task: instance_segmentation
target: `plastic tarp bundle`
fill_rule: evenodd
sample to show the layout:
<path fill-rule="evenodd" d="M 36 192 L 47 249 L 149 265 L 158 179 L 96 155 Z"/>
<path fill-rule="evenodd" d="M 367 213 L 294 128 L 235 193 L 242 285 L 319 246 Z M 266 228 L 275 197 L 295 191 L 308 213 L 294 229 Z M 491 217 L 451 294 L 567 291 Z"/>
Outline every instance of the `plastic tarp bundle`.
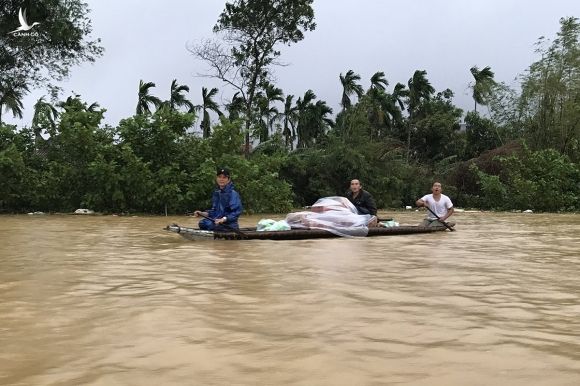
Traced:
<path fill-rule="evenodd" d="M 374 216 L 368 215 L 359 215 L 354 205 L 345 197 L 334 196 L 319 199 L 311 208 L 311 211 L 294 212 L 287 215 L 286 222 L 293 228 L 316 229 L 323 229 L 343 237 L 365 237 L 368 233 L 368 224 Z"/>
<path fill-rule="evenodd" d="M 379 224 L 383 227 L 388 227 L 386 228 L 393 227 L 398 227 L 399 225 L 399 223 L 393 220 L 387 220 L 385 221 L 381 221 Z"/>
<path fill-rule="evenodd" d="M 290 230 L 291 228 L 289 224 L 284 220 L 277 221 L 270 219 L 262 219 L 258 222 L 256 231 L 273 231 Z"/>

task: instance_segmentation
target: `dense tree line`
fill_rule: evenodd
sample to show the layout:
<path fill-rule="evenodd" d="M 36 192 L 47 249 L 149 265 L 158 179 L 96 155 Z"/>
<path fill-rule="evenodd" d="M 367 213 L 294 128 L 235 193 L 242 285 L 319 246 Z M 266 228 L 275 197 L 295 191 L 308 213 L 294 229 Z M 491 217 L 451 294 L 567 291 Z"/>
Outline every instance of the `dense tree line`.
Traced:
<path fill-rule="evenodd" d="M 287 95 L 271 81 L 272 67 L 279 52 L 275 45 L 296 43 L 304 38 L 304 33 L 315 28 L 310 0 L 243 1 L 228 3 L 214 30 L 218 39 L 190 48 L 193 54 L 209 63 L 214 75 L 237 92 L 224 107 L 213 101 L 219 90 L 202 88 L 198 106 L 189 99 L 189 88 L 173 80 L 167 101 L 154 95 L 155 83 L 143 81 L 137 86 L 135 115 L 121 121 L 116 127 L 101 124 L 105 110 L 95 103 L 90 105 L 76 95 L 54 105 L 42 98 L 35 104 L 32 126 L 21 128 L 0 123 L 0 211 L 70 211 L 81 207 L 110 212 L 180 213 L 207 206 L 216 166 L 229 166 L 248 212 L 285 212 L 295 206 L 310 205 L 320 196 L 343 195 L 351 178 L 360 178 L 382 208 L 410 205 L 429 188 L 434 178 L 443 182 L 446 191 L 458 206 L 498 209 L 575 210 L 580 208 L 580 24 L 577 18 L 563 18 L 557 38 L 540 46 L 541 58 L 525 71 L 518 91 L 495 81 L 491 67 L 471 67 L 474 111 L 464 112 L 454 104 L 452 90 L 435 90 L 424 70 L 413 71 L 408 80 L 392 84 L 380 69 L 367 82 L 351 68 L 336 77 L 344 92 L 336 97 L 342 107 L 335 116 L 327 101 L 320 100 L 312 89 L 300 95 Z M 23 94 L 0 88 L 0 108 L 19 115 Z"/>

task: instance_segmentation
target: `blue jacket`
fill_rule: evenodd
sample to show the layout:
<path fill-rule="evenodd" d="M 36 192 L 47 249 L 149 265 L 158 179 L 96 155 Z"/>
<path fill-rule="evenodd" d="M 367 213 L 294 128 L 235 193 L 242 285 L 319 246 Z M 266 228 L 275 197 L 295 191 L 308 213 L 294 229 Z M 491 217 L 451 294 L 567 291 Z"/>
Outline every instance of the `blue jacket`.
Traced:
<path fill-rule="evenodd" d="M 243 209 L 241 199 L 239 194 L 236 190 L 235 192 L 233 183 L 230 181 L 223 189 L 223 190 L 217 187 L 212 196 L 212 208 L 208 210 L 209 218 L 216 219 L 226 216 L 227 218 L 226 224 L 231 227 L 238 228 L 238 219 L 241 214 Z"/>

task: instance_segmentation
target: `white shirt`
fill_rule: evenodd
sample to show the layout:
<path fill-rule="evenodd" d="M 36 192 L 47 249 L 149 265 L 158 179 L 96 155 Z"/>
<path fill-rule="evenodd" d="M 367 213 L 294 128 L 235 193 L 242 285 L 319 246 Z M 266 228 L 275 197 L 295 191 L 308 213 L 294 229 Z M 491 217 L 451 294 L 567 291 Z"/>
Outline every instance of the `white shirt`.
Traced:
<path fill-rule="evenodd" d="M 449 197 L 443 194 L 442 193 L 438 201 L 436 201 L 433 196 L 433 194 L 429 194 L 422 197 L 421 200 L 427 203 L 429 208 L 441 218 L 447 215 L 448 210 L 452 208 L 453 205 Z M 435 220 L 436 219 L 431 212 L 427 212 L 427 218 L 431 220 Z"/>

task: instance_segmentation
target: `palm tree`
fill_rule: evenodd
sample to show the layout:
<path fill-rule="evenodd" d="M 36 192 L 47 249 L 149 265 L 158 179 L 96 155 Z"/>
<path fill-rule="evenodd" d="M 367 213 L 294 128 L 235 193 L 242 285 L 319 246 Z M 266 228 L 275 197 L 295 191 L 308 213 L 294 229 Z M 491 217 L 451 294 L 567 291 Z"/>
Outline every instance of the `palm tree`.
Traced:
<path fill-rule="evenodd" d="M 284 107 L 284 112 L 282 113 L 283 119 L 283 128 L 282 135 L 284 136 L 285 140 L 286 147 L 289 147 L 291 151 L 293 148 L 293 142 L 296 136 L 295 127 L 298 117 L 298 107 L 293 105 L 293 101 L 294 95 L 287 95 L 285 100 Z"/>
<path fill-rule="evenodd" d="M 412 120 L 418 113 L 421 106 L 424 101 L 429 100 L 435 91 L 434 89 L 426 77 L 427 72 L 424 70 L 416 70 L 412 78 L 409 79 L 408 84 L 409 89 L 408 93 L 409 103 L 409 115 Z"/>
<path fill-rule="evenodd" d="M 239 95 L 241 92 L 236 92 L 233 96 L 230 103 L 226 104 L 225 106 L 228 113 L 228 120 L 233 121 L 240 118 L 240 113 L 244 110 L 245 106 L 245 101 L 243 97 Z"/>
<path fill-rule="evenodd" d="M 257 115 L 259 120 L 258 124 L 260 127 L 260 141 L 264 141 L 268 140 L 270 131 L 272 130 L 273 123 L 280 116 L 278 109 L 270 105 L 272 102 L 277 101 L 284 102 L 283 91 L 267 81 L 262 86 L 264 93 L 260 92 L 256 95 L 257 106 L 258 110 Z"/>
<path fill-rule="evenodd" d="M 168 107 L 172 110 L 176 110 L 180 107 L 186 107 L 189 113 L 190 112 L 194 111 L 195 107 L 190 101 L 186 99 L 185 95 L 182 94 L 190 91 L 188 85 L 178 85 L 176 79 L 174 79 L 171 84 L 170 93 L 170 98 L 168 102 Z"/>
<path fill-rule="evenodd" d="M 395 103 L 397 103 L 402 111 L 404 111 L 405 110 L 404 105 L 404 101 L 409 95 L 409 93 L 405 85 L 401 83 L 397 83 L 394 88 L 392 95 L 394 99 Z"/>
<path fill-rule="evenodd" d="M 157 109 L 162 103 L 160 99 L 154 96 L 149 94 L 151 88 L 155 87 L 155 83 L 149 82 L 144 83 L 143 80 L 140 80 L 138 96 L 138 103 L 136 109 L 136 115 L 149 114 L 151 113 L 150 105 L 152 105 Z"/>
<path fill-rule="evenodd" d="M 100 106 L 96 101 L 89 106 L 81 100 L 80 95 L 76 94 L 74 96 L 70 96 L 64 101 L 59 102 L 55 105 L 61 108 L 67 112 L 79 112 L 83 111 L 88 112 L 95 112 Z"/>
<path fill-rule="evenodd" d="M 265 97 L 268 103 L 268 109 L 270 110 L 269 104 L 276 101 L 284 102 L 284 95 L 282 89 L 276 87 L 268 82 L 264 84 Z M 274 108 L 275 109 L 270 112 L 275 114 L 273 117 L 275 120 L 278 114 L 278 110 Z M 269 129 L 272 129 L 273 119 L 270 119 L 269 125 Z"/>
<path fill-rule="evenodd" d="M 316 95 L 309 89 L 305 94 L 303 98 L 299 98 L 296 103 L 296 107 L 298 111 L 298 115 L 297 138 L 298 136 L 297 148 L 305 148 L 317 142 L 322 136 L 326 134 L 327 129 L 334 126 L 334 122 L 328 116 L 332 113 L 332 109 L 327 105 L 325 101 L 320 100 L 313 104 Z"/>
<path fill-rule="evenodd" d="M 58 116 L 58 112 L 56 108 L 51 104 L 45 101 L 43 96 L 34 104 L 34 113 L 32 121 L 32 128 L 37 139 L 40 136 L 41 132 L 44 128 L 41 126 L 48 124 L 49 131 L 53 131 L 56 127 L 55 121 Z"/>
<path fill-rule="evenodd" d="M 258 128 L 260 142 L 264 142 L 269 139 L 269 135 L 270 129 L 273 123 L 277 118 L 279 116 L 279 112 L 277 108 L 273 106 L 270 106 L 269 100 L 266 95 L 265 95 L 260 92 L 257 93 L 255 98 L 257 111 L 254 116 L 257 118 L 256 124 Z"/>
<path fill-rule="evenodd" d="M 2 124 L 2 110 L 11 111 L 14 117 L 22 118 L 23 114 L 23 107 L 22 100 L 24 96 L 25 92 L 29 91 L 27 87 L 24 83 L 17 83 L 7 82 L 5 83 L 0 83 L 0 124 Z"/>
<path fill-rule="evenodd" d="M 325 101 L 320 100 L 315 103 L 313 107 L 312 125 L 313 123 L 312 135 L 312 139 L 316 141 L 318 139 L 324 135 L 328 129 L 334 126 L 334 122 L 328 116 L 332 114 L 333 110 L 327 105 Z"/>
<path fill-rule="evenodd" d="M 409 91 L 403 83 L 397 83 L 394 88 L 392 94 L 390 95 L 390 99 L 391 107 L 387 110 L 391 111 L 392 122 L 392 126 L 402 128 L 403 118 L 402 114 L 405 110 L 405 101 L 409 95 Z"/>
<path fill-rule="evenodd" d="M 84 108 L 81 101 L 80 100 L 80 95 L 76 95 L 67 97 L 67 99 L 63 101 L 59 101 L 56 105 L 58 107 L 64 110 L 65 112 L 78 111 Z"/>
<path fill-rule="evenodd" d="M 470 71 L 475 80 L 473 87 L 474 111 L 477 112 L 477 104 L 485 105 L 493 87 L 496 83 L 494 80 L 494 73 L 488 65 L 480 71 L 477 66 L 473 66 Z"/>
<path fill-rule="evenodd" d="M 94 102 L 86 108 L 86 111 L 89 112 L 94 112 L 100 107 L 99 103 L 95 102 Z"/>
<path fill-rule="evenodd" d="M 349 70 L 344 77 L 341 72 L 339 78 L 343 88 L 343 92 L 341 102 L 342 108 L 343 106 L 343 111 L 350 107 L 352 103 L 349 95 L 356 94 L 359 99 L 363 93 L 363 89 L 361 85 L 357 83 L 361 78 L 359 74 L 355 74 L 353 70 Z"/>
<path fill-rule="evenodd" d="M 398 110 L 398 107 L 393 105 L 392 96 L 379 88 L 370 88 L 362 99 L 366 102 L 361 105 L 365 107 L 370 124 L 368 128 L 370 137 L 373 139 L 382 137 L 386 130 L 391 130 L 394 119 L 394 113 L 392 110 Z"/>
<path fill-rule="evenodd" d="M 407 129 L 407 160 L 410 156 L 410 145 L 412 126 L 416 121 L 418 119 L 421 108 L 425 101 L 429 101 L 435 90 L 426 77 L 427 72 L 424 70 L 416 70 L 413 75 L 414 76 L 408 80 L 408 99 L 409 123 Z"/>
<path fill-rule="evenodd" d="M 308 110 L 316 96 L 312 90 L 307 90 L 303 97 L 299 98 L 296 102 L 297 113 L 298 115 L 298 120 L 296 132 L 297 138 L 297 148 L 301 148 L 306 147 L 309 138 L 308 115 Z"/>
<path fill-rule="evenodd" d="M 385 76 L 384 72 L 380 71 L 374 74 L 371 78 L 371 84 L 370 89 L 373 90 L 379 90 L 384 91 L 389 84 Z"/>
<path fill-rule="evenodd" d="M 212 88 L 208 93 L 208 89 L 206 87 L 202 87 L 202 104 L 194 107 L 198 110 L 202 110 L 203 115 L 202 121 L 200 126 L 203 132 L 203 138 L 207 138 L 210 137 L 211 133 L 210 118 L 209 111 L 212 111 L 216 113 L 221 117 L 223 114 L 220 110 L 218 104 L 212 99 L 218 92 L 218 88 Z"/>

